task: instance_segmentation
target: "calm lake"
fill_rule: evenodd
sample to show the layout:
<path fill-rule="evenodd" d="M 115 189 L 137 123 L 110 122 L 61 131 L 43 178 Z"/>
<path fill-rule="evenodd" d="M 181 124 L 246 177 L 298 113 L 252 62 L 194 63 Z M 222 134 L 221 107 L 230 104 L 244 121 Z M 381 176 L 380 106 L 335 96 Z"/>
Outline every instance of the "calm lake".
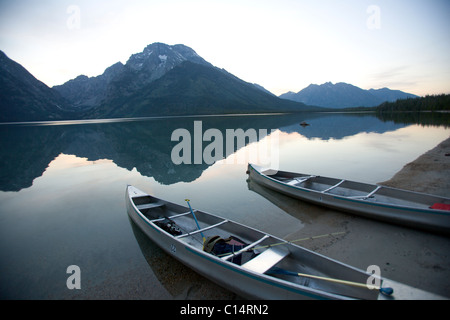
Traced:
<path fill-rule="evenodd" d="M 310 113 L 291 115 L 264 115 L 193 117 L 55 122 L 23 124 L 0 124 L 0 299 L 128 298 L 169 299 L 190 297 L 185 283 L 200 281 L 197 275 L 167 256 L 136 229 L 129 219 L 125 207 L 125 187 L 130 184 L 158 197 L 181 204 L 189 197 L 192 207 L 226 217 L 281 237 L 309 228 L 308 224 L 262 195 L 247 182 L 247 161 L 266 161 L 254 154 L 263 154 L 272 136 L 271 158 L 283 170 L 349 179 L 372 183 L 388 180 L 405 165 L 450 136 L 450 127 L 438 124 L 428 125 L 398 123 L 383 121 L 371 114 Z M 191 135 L 193 164 L 173 164 L 173 149 L 180 146 L 180 140 L 172 141 L 172 134 L 179 128 Z M 232 149 L 227 149 L 227 129 L 239 129 L 256 131 L 258 139 L 239 147 L 237 141 Z M 211 146 L 212 141 L 224 148 L 214 155 L 222 156 L 223 160 L 194 164 L 194 154 Z M 81 269 L 81 289 L 69 290 L 66 284 L 69 275 L 66 268 L 75 264 Z M 203 135 L 209 128 L 214 133 L 221 133 L 223 140 L 206 139 Z M 214 286 L 205 285 L 194 290 L 215 290 Z M 225 291 L 217 296 L 230 298 Z M 299 126 L 305 120 L 310 126 Z M 265 130 L 268 136 L 258 135 Z"/>

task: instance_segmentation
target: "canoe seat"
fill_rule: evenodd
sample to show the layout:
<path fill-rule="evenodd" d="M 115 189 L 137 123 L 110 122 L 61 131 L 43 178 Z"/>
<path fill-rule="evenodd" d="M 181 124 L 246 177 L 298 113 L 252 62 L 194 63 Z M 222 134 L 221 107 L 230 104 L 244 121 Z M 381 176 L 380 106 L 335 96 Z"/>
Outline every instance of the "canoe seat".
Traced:
<path fill-rule="evenodd" d="M 288 250 L 284 250 L 272 248 L 269 248 L 254 258 L 242 265 L 242 267 L 248 270 L 251 270 L 258 273 L 264 273 L 267 271 L 289 254 Z"/>
<path fill-rule="evenodd" d="M 137 209 L 140 210 L 142 210 L 154 208 L 163 206 L 165 204 L 162 202 L 155 202 L 153 203 L 144 204 L 140 205 L 137 205 Z"/>

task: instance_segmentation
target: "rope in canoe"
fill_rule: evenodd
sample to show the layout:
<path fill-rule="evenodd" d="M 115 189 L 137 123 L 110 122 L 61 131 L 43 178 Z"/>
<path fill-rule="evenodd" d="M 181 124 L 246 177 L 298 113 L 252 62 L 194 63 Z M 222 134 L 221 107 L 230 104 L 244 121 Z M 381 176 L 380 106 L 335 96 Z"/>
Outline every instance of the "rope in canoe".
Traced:
<path fill-rule="evenodd" d="M 290 244 L 296 242 L 304 241 L 309 240 L 313 240 L 325 237 L 331 236 L 335 236 L 346 233 L 347 232 L 334 232 L 336 233 L 332 233 L 315 236 L 303 238 L 295 240 L 288 241 L 271 244 L 270 245 L 260 246 L 253 248 L 254 249 L 259 249 L 271 247 L 286 244 Z"/>

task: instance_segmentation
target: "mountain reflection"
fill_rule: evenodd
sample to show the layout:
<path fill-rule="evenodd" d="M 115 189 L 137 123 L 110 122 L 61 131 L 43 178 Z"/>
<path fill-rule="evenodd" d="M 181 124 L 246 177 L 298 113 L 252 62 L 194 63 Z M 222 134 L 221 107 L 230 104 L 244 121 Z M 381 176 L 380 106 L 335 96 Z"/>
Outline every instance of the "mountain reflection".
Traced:
<path fill-rule="evenodd" d="M 226 137 L 226 129 L 265 129 L 269 132 L 274 129 L 289 133 L 296 132 L 308 138 L 331 139 L 340 139 L 363 132 L 383 132 L 396 130 L 407 125 L 390 121 L 384 122 L 370 114 L 334 114 L 305 113 L 292 115 L 227 116 L 141 119 L 133 121 L 129 119 L 88 123 L 65 123 L 61 126 L 56 123 L 48 123 L 21 125 L 0 125 L 0 191 L 17 191 L 31 186 L 34 179 L 42 175 L 52 160 L 62 153 L 86 158 L 90 161 L 109 159 L 119 166 L 131 170 L 135 168 L 143 176 L 153 177 L 159 183 L 168 185 L 180 182 L 190 182 L 198 178 L 212 164 L 174 164 L 171 159 L 171 151 L 179 141 L 171 141 L 171 136 L 174 130 L 184 127 L 194 138 L 194 121 L 202 121 L 202 130 L 217 129 Z M 223 157 L 229 156 L 231 151 L 224 148 Z M 298 125 L 304 120 L 311 125 L 305 127 Z M 203 142 L 203 148 L 211 142 Z"/>

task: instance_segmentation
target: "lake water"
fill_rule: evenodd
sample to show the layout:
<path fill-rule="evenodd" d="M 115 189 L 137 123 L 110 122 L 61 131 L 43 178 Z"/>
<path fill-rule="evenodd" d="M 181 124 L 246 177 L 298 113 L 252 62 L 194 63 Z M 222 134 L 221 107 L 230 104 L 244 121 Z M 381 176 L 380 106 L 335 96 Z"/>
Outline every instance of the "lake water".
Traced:
<path fill-rule="evenodd" d="M 248 161 L 270 161 L 284 170 L 377 183 L 389 179 L 405 165 L 450 136 L 450 128 L 440 125 L 404 124 L 381 120 L 370 114 L 313 113 L 292 115 L 262 115 L 108 120 L 96 121 L 47 122 L 27 124 L 1 124 L 0 130 L 0 299 L 128 298 L 168 299 L 189 297 L 185 283 L 200 281 L 197 275 L 165 255 L 130 222 L 125 209 L 125 187 L 130 184 L 158 197 L 181 204 L 189 197 L 193 207 L 219 215 L 283 237 L 308 227 L 308 223 L 290 214 L 252 188 L 247 181 L 246 169 Z M 174 165 L 173 151 L 182 142 L 171 138 L 177 128 L 191 134 L 191 159 L 214 146 L 221 145 L 215 152 L 218 162 Z M 227 149 L 227 130 L 240 128 L 258 133 L 257 141 L 249 140 L 245 146 Z M 81 269 L 81 289 L 69 290 L 66 284 L 69 275 L 66 268 L 75 264 Z M 203 136 L 205 132 L 221 134 L 223 141 L 216 136 L 210 141 Z M 194 290 L 213 291 L 217 288 L 208 284 Z M 310 124 L 306 128 L 299 125 L 303 120 Z M 229 298 L 224 290 L 222 297 Z M 266 129 L 268 136 L 261 135 Z"/>

